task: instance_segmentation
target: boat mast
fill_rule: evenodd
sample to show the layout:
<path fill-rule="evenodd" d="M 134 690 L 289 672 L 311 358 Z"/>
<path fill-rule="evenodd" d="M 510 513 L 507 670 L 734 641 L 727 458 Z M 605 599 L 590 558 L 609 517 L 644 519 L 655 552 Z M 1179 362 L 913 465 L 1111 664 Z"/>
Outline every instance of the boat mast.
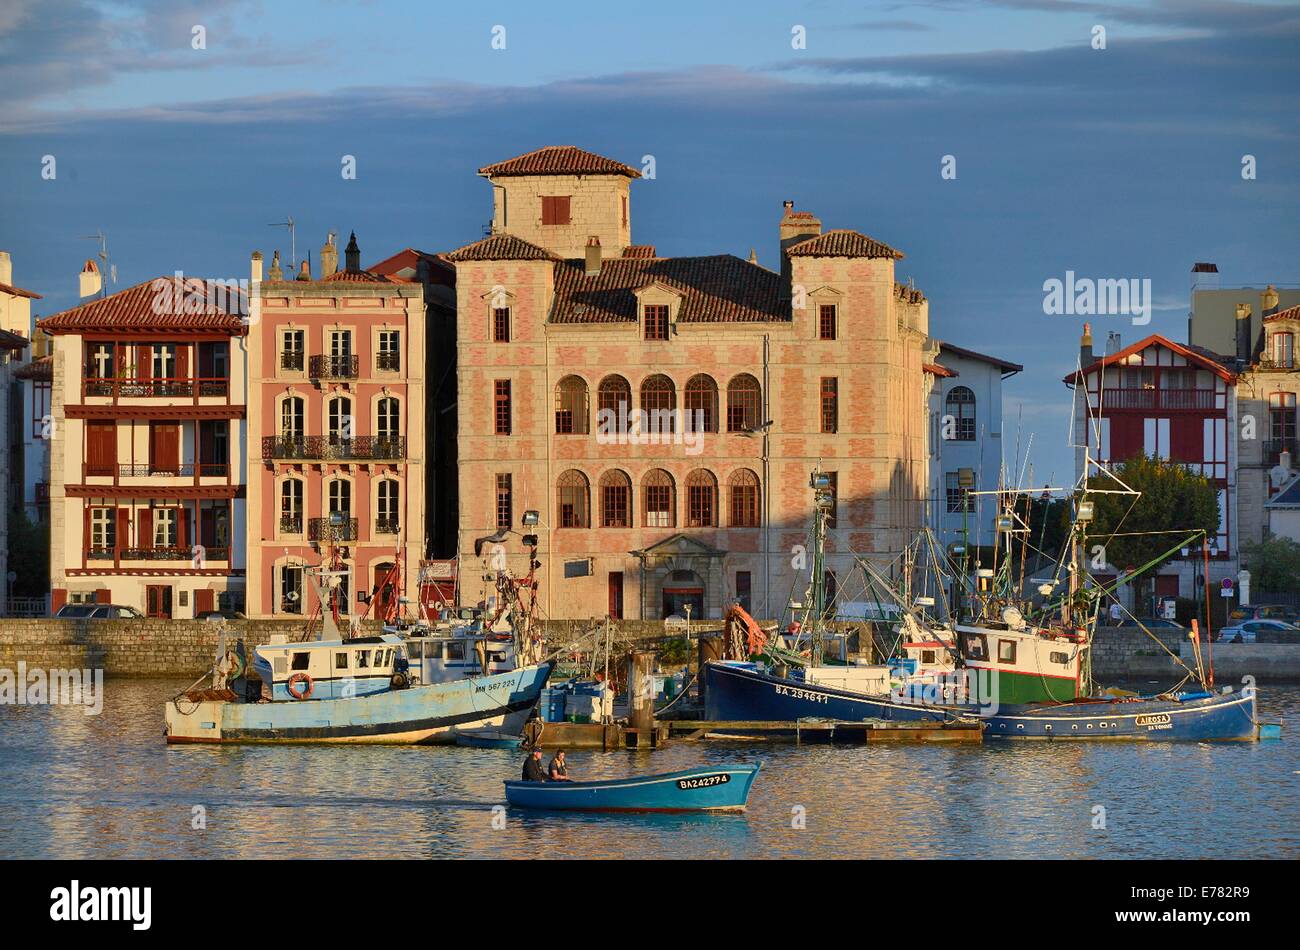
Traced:
<path fill-rule="evenodd" d="M 830 477 L 818 468 L 811 473 L 810 482 L 814 500 L 813 535 L 812 592 L 811 603 L 813 614 L 810 666 L 820 666 L 823 660 L 824 648 L 824 618 L 826 607 L 825 597 L 824 554 L 826 523 L 830 509 L 835 500 L 830 487 Z"/>

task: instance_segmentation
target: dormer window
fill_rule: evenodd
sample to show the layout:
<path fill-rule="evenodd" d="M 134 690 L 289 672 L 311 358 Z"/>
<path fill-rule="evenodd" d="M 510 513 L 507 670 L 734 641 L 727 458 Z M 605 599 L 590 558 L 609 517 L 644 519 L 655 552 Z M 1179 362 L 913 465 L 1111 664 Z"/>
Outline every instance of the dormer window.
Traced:
<path fill-rule="evenodd" d="M 571 196 L 542 196 L 542 225 L 567 225 L 571 223 L 570 208 Z"/>
<path fill-rule="evenodd" d="M 665 305 L 645 305 L 643 309 L 644 334 L 646 340 L 668 340 L 669 306 Z"/>
<path fill-rule="evenodd" d="M 1294 335 L 1290 332 L 1274 332 L 1272 336 L 1272 359 L 1275 367 L 1279 368 L 1290 369 L 1294 367 Z"/>

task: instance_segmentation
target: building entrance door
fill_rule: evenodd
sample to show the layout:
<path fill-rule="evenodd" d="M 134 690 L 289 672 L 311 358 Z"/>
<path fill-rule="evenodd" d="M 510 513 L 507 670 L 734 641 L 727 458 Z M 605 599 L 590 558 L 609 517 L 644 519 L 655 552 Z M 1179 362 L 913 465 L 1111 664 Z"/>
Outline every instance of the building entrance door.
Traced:
<path fill-rule="evenodd" d="M 662 594 L 662 617 L 666 618 L 673 615 L 686 617 L 686 607 L 690 605 L 690 616 L 692 620 L 702 619 L 704 615 L 704 585 L 699 575 L 692 571 L 678 570 L 672 572 L 664 584 Z"/>
<path fill-rule="evenodd" d="M 151 618 L 171 619 L 172 614 L 172 587 L 162 585 L 147 585 L 146 590 L 146 615 Z"/>

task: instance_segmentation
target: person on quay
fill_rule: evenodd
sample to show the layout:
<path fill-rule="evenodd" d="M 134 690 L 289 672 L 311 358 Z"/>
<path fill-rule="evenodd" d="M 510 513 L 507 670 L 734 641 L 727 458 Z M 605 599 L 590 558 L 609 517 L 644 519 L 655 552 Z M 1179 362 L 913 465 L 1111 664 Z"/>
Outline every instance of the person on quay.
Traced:
<path fill-rule="evenodd" d="M 546 775 L 541 765 L 542 754 L 540 749 L 533 749 L 529 754 L 523 766 L 522 775 L 523 781 L 532 782 L 541 782 L 546 781 Z"/>
<path fill-rule="evenodd" d="M 549 765 L 549 777 L 550 781 L 571 781 L 568 773 L 565 753 L 562 749 L 557 751 Z"/>

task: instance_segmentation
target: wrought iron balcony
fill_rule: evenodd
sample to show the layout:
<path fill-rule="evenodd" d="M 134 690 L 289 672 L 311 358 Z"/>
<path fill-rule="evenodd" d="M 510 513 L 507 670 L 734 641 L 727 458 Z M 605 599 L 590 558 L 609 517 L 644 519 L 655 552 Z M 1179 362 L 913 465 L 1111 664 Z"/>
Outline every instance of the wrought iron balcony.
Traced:
<path fill-rule="evenodd" d="M 361 436 L 345 439 L 334 436 L 265 436 L 262 442 L 262 460 L 395 460 L 404 458 L 406 454 L 406 440 L 405 436 L 391 437 Z"/>
<path fill-rule="evenodd" d="M 224 477 L 228 475 L 230 467 L 227 463 L 201 462 L 196 465 L 192 463 L 185 463 L 175 466 L 158 466 L 152 463 L 119 464 L 117 474 L 121 477 L 193 477 L 196 470 L 201 477 Z M 103 470 L 91 471 L 88 466 L 87 475 L 107 474 Z"/>
<path fill-rule="evenodd" d="M 375 524 L 375 533 L 380 534 L 395 535 L 399 533 L 399 518 L 395 517 L 377 517 Z"/>
<path fill-rule="evenodd" d="M 354 354 L 346 356 L 336 356 L 318 355 L 310 357 L 309 366 L 309 375 L 312 380 L 331 379 L 356 379 L 359 375 L 359 357 Z"/>
<path fill-rule="evenodd" d="M 400 351 L 382 351 L 377 354 L 376 359 L 376 365 L 378 370 L 392 371 L 396 371 L 400 370 Z"/>
<path fill-rule="evenodd" d="M 1298 365 L 1294 356 L 1284 357 L 1278 357 L 1272 354 L 1261 354 L 1255 365 L 1256 369 L 1267 371 L 1292 371 L 1297 369 Z"/>
<path fill-rule="evenodd" d="M 283 515 L 282 513 L 279 524 L 279 531 L 283 534 L 300 534 L 303 530 L 303 519 L 301 514 L 293 515 Z"/>
<path fill-rule="evenodd" d="M 345 517 L 337 521 L 331 518 L 313 518 L 308 521 L 308 540 L 313 542 L 328 541 L 358 541 L 358 519 L 349 517 Z"/>
<path fill-rule="evenodd" d="M 115 556 L 115 551 L 113 547 L 101 548 L 91 547 L 86 550 L 86 560 L 113 560 Z"/>
<path fill-rule="evenodd" d="M 148 560 L 189 561 L 195 556 L 190 548 L 157 546 L 145 548 L 126 548 L 122 550 L 121 555 L 122 560 Z"/>
<path fill-rule="evenodd" d="M 305 359 L 304 353 L 300 350 L 282 350 L 281 355 L 280 366 L 284 369 L 295 370 L 300 371 L 304 369 Z"/>
<path fill-rule="evenodd" d="M 1300 459 L 1297 450 L 1300 443 L 1296 438 L 1268 440 L 1263 443 L 1264 460 L 1266 465 L 1273 466 L 1279 463 L 1281 452 L 1285 450 L 1291 454 L 1291 461 L 1293 468 Z"/>

